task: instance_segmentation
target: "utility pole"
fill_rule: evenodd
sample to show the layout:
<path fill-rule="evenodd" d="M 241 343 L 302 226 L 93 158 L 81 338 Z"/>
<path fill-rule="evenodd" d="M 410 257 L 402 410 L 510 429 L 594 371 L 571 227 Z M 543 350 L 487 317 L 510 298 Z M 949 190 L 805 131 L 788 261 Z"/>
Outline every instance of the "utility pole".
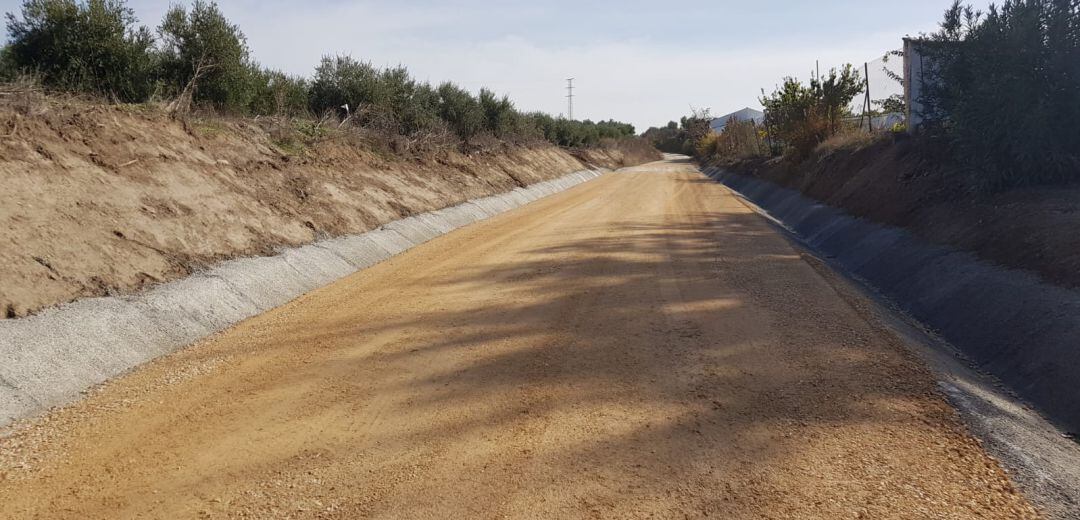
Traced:
<path fill-rule="evenodd" d="M 568 95 L 566 96 L 568 100 L 568 110 L 567 112 L 569 120 L 573 120 L 573 83 L 574 78 L 567 78 L 567 89 Z"/>

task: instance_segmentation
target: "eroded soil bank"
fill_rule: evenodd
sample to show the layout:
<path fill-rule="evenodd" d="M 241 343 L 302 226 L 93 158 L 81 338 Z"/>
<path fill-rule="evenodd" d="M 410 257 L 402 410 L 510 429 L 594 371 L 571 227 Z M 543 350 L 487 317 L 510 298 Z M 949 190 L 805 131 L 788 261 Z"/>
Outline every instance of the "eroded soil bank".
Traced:
<path fill-rule="evenodd" d="M 880 139 L 867 145 L 835 149 L 823 147 L 816 155 L 798 165 L 778 160 L 757 160 L 718 165 L 735 172 L 763 179 L 800 192 L 855 216 L 906 229 L 927 241 L 973 252 L 983 259 L 1009 268 L 1027 270 L 1053 284 L 1069 288 L 1080 288 L 1080 217 L 1080 186 L 1032 187 L 987 194 L 976 193 L 961 185 L 955 173 L 948 170 L 946 158 L 934 154 L 918 139 Z"/>
<path fill-rule="evenodd" d="M 84 297 L 137 290 L 150 284 L 181 278 L 198 269 L 229 258 L 272 253 L 276 248 L 309 243 L 316 239 L 366 231 L 388 221 L 554 178 L 589 166 L 616 167 L 652 160 L 658 156 L 637 148 L 613 148 L 571 152 L 546 145 L 518 146 L 497 143 L 470 155 L 450 150 L 405 160 L 347 133 L 321 128 L 318 141 L 302 145 L 280 137 L 280 122 L 208 118 L 174 119 L 153 108 L 104 105 L 34 96 L 0 103 L 0 125 L 6 136 L 0 143 L 0 265 L 0 318 L 22 317 L 48 306 Z"/>

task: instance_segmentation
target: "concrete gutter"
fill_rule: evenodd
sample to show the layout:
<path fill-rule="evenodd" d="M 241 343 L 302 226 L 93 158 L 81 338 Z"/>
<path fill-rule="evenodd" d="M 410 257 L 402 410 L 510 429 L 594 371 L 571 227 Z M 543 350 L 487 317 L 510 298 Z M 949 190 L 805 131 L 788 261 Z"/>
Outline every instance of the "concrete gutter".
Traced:
<path fill-rule="evenodd" d="M 1020 397 L 1036 406 L 1053 422 L 1068 432 L 1080 432 L 1080 386 L 1076 382 L 1080 372 L 1080 292 L 1045 283 L 1034 274 L 989 263 L 968 252 L 926 242 L 902 229 L 877 224 L 851 215 L 769 182 L 713 168 L 705 168 L 705 174 L 727 186 L 768 213 L 814 251 L 891 301 L 896 307 L 940 335 L 979 370 L 994 375 Z"/>
<path fill-rule="evenodd" d="M 600 176 L 604 172 L 584 170 L 522 188 L 395 221 L 366 233 L 324 240 L 267 257 L 242 258 L 225 262 L 205 271 L 135 295 L 91 298 L 52 308 L 34 316 L 0 322 L 0 425 L 76 400 L 83 391 L 157 357 L 192 344 L 241 321 L 284 304 L 297 297 L 458 228 L 485 219 Z"/>

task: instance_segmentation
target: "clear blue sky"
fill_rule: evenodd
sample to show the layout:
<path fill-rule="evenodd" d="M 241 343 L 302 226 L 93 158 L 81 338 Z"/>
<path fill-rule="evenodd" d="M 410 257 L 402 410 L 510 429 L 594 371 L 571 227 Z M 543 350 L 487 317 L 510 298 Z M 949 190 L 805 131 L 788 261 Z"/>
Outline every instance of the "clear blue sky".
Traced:
<path fill-rule="evenodd" d="M 862 63 L 901 46 L 901 37 L 934 30 L 950 0 L 910 0 L 906 2 L 870 0 L 838 0 L 814 2 L 792 0 L 620 1 L 472 1 L 220 0 L 220 8 L 246 33 L 256 58 L 264 65 L 307 76 L 322 54 L 344 52 L 380 65 L 405 64 L 418 78 L 433 81 L 452 80 L 474 90 L 484 85 L 512 96 L 520 108 L 558 114 L 565 111 L 565 77 L 576 77 L 575 117 L 599 119 L 614 118 L 634 123 L 640 130 L 685 115 L 691 107 L 709 107 L 717 115 L 749 106 L 756 107 L 761 87 L 769 89 L 786 74 L 805 78 L 819 59 L 823 69 L 847 62 Z M 144 25 L 156 26 L 171 0 L 130 0 L 130 4 Z M 0 0 L 4 12 L 17 11 L 20 0 Z"/>

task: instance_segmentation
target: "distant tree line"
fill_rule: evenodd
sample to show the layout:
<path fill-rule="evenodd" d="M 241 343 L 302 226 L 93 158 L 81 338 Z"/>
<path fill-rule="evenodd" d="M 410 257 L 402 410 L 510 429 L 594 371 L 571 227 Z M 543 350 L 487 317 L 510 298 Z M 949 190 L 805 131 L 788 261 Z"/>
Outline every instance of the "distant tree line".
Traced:
<path fill-rule="evenodd" d="M 698 143 L 709 134 L 712 118 L 707 108 L 703 110 L 695 110 L 692 115 L 682 117 L 679 122 L 671 121 L 663 127 L 650 127 L 642 136 L 662 152 L 695 156 Z"/>
<path fill-rule="evenodd" d="M 543 139 L 566 147 L 590 147 L 606 139 L 634 137 L 633 125 L 612 121 L 576 121 L 517 110 L 510 99 L 483 88 L 476 95 L 450 82 L 435 86 L 415 80 L 404 67 L 378 68 L 347 55 L 324 56 L 310 79 L 263 67 L 252 58 L 245 36 L 237 25 L 228 22 L 214 1 L 195 0 L 188 9 L 177 4 L 170 8 L 155 31 L 139 24 L 133 10 L 122 0 L 25 0 L 19 13 L 7 13 L 8 44 L 0 55 L 0 75 L 9 81 L 19 75 L 30 75 L 45 86 L 57 90 L 102 95 L 115 102 L 134 103 L 168 99 L 170 110 L 181 111 L 200 106 L 234 114 L 291 116 L 335 114 L 363 127 L 394 135 L 421 136 L 430 133 L 449 133 L 466 142 L 484 135 L 513 140 Z"/>
<path fill-rule="evenodd" d="M 928 38 L 921 49 L 928 63 L 923 101 L 928 132 L 945 138 L 954 152 L 956 163 L 976 188 L 993 190 L 1027 184 L 1056 183 L 1080 180 L 1080 3 L 1075 0 L 1009 0 L 998 6 L 992 4 L 984 14 L 957 1 L 947 10 L 939 31 Z"/>

